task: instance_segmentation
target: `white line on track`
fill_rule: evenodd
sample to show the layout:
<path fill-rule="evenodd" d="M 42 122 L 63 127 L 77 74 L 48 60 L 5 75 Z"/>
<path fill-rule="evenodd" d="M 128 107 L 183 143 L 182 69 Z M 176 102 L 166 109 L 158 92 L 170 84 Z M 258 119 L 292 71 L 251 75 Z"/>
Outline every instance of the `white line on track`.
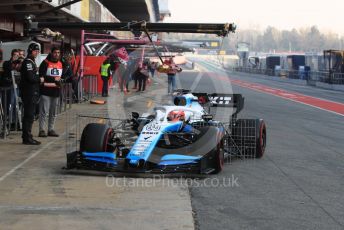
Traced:
<path fill-rule="evenodd" d="M 32 159 L 34 158 L 44 150 L 54 143 L 64 138 L 67 133 L 65 132 L 63 132 L 58 138 L 53 141 L 49 142 L 40 149 L 33 153 L 27 158 L 22 162 L 13 168 L 2 176 L 0 178 L 0 183 L 13 173 L 24 165 Z M 98 110 L 96 110 L 91 114 L 95 114 Z M 75 128 L 76 125 L 74 125 L 73 124 L 72 129 Z"/>
<path fill-rule="evenodd" d="M 201 79 L 203 74 L 201 73 L 203 72 L 199 72 L 196 78 L 193 82 L 190 88 L 190 91 L 193 92 L 199 83 L 200 79 Z"/>
<path fill-rule="evenodd" d="M 270 92 L 257 89 L 251 87 L 247 87 L 239 84 L 235 84 L 235 81 L 233 84 L 244 88 L 253 90 L 259 92 L 271 95 L 291 101 L 305 105 L 322 110 L 328 112 L 341 116 L 344 116 L 344 114 L 338 113 L 334 111 L 329 110 L 313 105 L 296 100 L 291 98 L 285 97 L 281 95 L 275 94 Z M 327 101 L 336 103 L 341 104 L 341 103 L 336 102 L 332 101 L 326 100 Z M 307 97 L 310 97 L 306 95 L 304 95 Z M 324 99 L 320 99 L 318 100 L 322 100 Z M 300 95 L 302 95 L 301 93 Z"/>
<path fill-rule="evenodd" d="M 0 178 L 0 182 L 1 182 L 7 178 L 9 176 L 28 162 L 39 154 L 48 147 L 52 144 L 56 142 L 57 140 L 47 143 L 43 148 L 42 148 L 38 150 L 32 154 L 22 162 L 13 168 L 2 176 Z"/>
<path fill-rule="evenodd" d="M 338 113 L 334 111 L 328 110 L 314 105 L 308 104 L 303 102 L 279 95 L 275 94 L 271 92 L 268 92 L 268 90 L 264 91 L 260 89 L 249 86 L 251 85 L 246 86 L 238 84 L 234 84 L 236 83 L 234 81 L 232 84 L 248 89 L 271 95 L 281 98 L 298 103 L 312 107 L 318 109 L 335 114 L 344 117 L 344 114 Z M 316 97 L 312 96 L 304 95 L 304 96 L 326 101 L 335 103 L 342 104 L 342 103 L 337 102 L 326 99 Z M 286 90 L 275 88 L 270 87 L 271 89 L 278 90 L 282 90 L 287 92 Z M 247 82 L 248 84 L 255 85 L 256 83 Z M 205 70 L 209 70 L 206 67 L 202 66 Z M 295 94 L 303 95 L 304 94 L 298 93 Z"/>

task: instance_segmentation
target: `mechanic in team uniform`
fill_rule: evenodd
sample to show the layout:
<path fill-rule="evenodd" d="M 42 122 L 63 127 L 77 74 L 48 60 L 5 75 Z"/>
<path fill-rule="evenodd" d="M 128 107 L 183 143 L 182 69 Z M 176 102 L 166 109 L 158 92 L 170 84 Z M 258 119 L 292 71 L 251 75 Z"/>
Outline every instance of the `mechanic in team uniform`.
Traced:
<path fill-rule="evenodd" d="M 34 119 L 36 105 L 39 101 L 40 93 L 40 84 L 43 83 L 44 79 L 39 77 L 38 73 L 38 69 L 35 60 L 38 55 L 40 50 L 39 45 L 35 43 L 31 43 L 29 46 L 27 51 L 28 55 L 23 61 L 21 69 L 21 73 L 20 90 L 24 108 L 23 124 L 23 128 L 22 133 L 23 144 L 32 145 L 38 145 L 41 143 L 38 141 L 33 139 L 31 132 Z"/>
<path fill-rule="evenodd" d="M 53 47 L 50 54 L 48 56 L 41 64 L 39 68 L 39 75 L 44 77 L 44 83 L 41 89 L 41 97 L 39 106 L 40 110 L 39 121 L 39 137 L 45 137 L 49 136 L 58 137 L 59 135 L 55 132 L 54 128 L 56 117 L 56 109 L 58 104 L 61 91 L 61 78 L 63 71 L 63 65 L 60 59 L 60 49 L 56 47 Z M 46 119 L 48 117 L 48 134 L 45 133 Z"/>
<path fill-rule="evenodd" d="M 102 82 L 103 80 L 102 93 L 102 97 L 108 97 L 108 83 L 111 76 L 111 62 L 109 58 L 107 58 L 102 64 L 99 71 L 100 71 Z"/>

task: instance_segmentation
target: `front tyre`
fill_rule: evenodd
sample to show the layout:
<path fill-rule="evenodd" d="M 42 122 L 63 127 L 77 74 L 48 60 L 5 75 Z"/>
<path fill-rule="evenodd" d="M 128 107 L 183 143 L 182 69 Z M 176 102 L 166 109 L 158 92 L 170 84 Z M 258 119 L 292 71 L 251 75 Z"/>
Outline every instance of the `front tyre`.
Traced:
<path fill-rule="evenodd" d="M 214 150 L 214 167 L 215 171 L 212 173 L 216 174 L 219 173 L 223 170 L 224 164 L 224 154 L 223 141 L 221 141 L 216 147 Z"/>
<path fill-rule="evenodd" d="M 97 152 L 105 152 L 108 150 L 108 146 L 110 138 L 113 133 L 113 129 L 109 126 L 104 124 L 96 123 L 90 123 L 83 130 L 80 142 L 80 152 L 88 152 L 92 153 Z"/>
<path fill-rule="evenodd" d="M 262 158 L 265 152 L 267 136 L 266 127 L 265 123 L 263 119 L 257 119 L 256 122 L 256 133 L 257 131 L 256 138 L 256 152 L 255 157 L 257 158 Z"/>

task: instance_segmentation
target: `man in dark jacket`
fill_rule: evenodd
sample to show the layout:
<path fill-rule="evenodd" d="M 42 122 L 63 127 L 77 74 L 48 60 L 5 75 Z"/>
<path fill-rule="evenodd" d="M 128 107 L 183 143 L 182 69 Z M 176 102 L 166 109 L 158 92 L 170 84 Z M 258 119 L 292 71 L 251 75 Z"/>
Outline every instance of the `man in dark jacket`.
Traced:
<path fill-rule="evenodd" d="M 13 119 L 11 120 L 12 124 L 11 125 L 13 129 L 14 124 L 15 119 L 16 121 L 16 113 L 15 109 L 16 105 L 16 101 L 12 78 L 12 71 L 14 71 L 14 73 L 18 73 L 16 68 L 15 68 L 17 64 L 19 55 L 19 50 L 17 49 L 12 49 L 11 54 L 11 58 L 3 63 L 3 71 L 4 69 L 3 75 L 1 81 L 1 85 L 7 87 L 12 87 L 10 88 L 12 89 L 7 91 L 7 106 L 8 112 L 7 110 L 8 117 L 10 114 Z M 18 84 L 20 78 L 16 76 L 19 74 L 15 74 L 16 81 Z M 17 93 L 18 95 L 18 91 L 17 89 Z"/>
<path fill-rule="evenodd" d="M 3 63 L 3 76 L 2 82 L 3 86 L 12 86 L 12 77 L 11 72 L 13 69 L 14 68 L 13 63 L 18 59 L 19 55 L 19 53 L 17 49 L 13 49 L 11 52 L 11 58 Z"/>
<path fill-rule="evenodd" d="M 71 59 L 72 59 L 71 55 L 69 53 L 65 53 L 61 59 L 61 60 L 63 67 L 62 78 L 63 82 L 71 83 L 73 80 L 73 71 L 71 63 Z"/>
<path fill-rule="evenodd" d="M 39 137 L 45 137 L 49 136 L 58 137 L 59 135 L 55 132 L 54 128 L 56 117 L 56 109 L 58 104 L 61 91 L 61 78 L 63 70 L 63 66 L 60 60 L 60 49 L 56 47 L 53 47 L 50 54 L 48 56 L 41 64 L 39 68 L 39 75 L 44 78 L 44 83 L 41 88 L 41 95 L 39 107 L 40 111 L 39 120 Z M 48 134 L 45 133 L 46 119 L 48 116 Z"/>
<path fill-rule="evenodd" d="M 44 79 L 39 77 L 37 73 L 38 69 L 36 65 L 35 60 L 39 53 L 39 45 L 36 43 L 31 43 L 29 46 L 27 51 L 28 55 L 24 60 L 22 64 L 21 71 L 21 76 L 20 87 L 24 109 L 23 126 L 22 134 L 23 144 L 32 145 L 38 145 L 41 143 L 33 139 L 31 132 L 34 119 L 35 111 L 35 107 L 39 100 L 39 91 L 40 83 L 42 83 Z"/>
<path fill-rule="evenodd" d="M 139 66 L 134 74 L 138 80 L 139 84 L 137 92 L 141 91 L 145 91 L 146 86 L 146 82 L 149 76 L 149 73 L 147 63 L 144 62 L 141 66 Z"/>

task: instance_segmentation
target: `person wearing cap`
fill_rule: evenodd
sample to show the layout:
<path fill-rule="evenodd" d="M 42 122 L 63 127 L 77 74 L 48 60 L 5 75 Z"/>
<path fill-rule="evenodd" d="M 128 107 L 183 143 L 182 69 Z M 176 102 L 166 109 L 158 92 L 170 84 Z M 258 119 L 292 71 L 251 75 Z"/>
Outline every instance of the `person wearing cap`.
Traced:
<path fill-rule="evenodd" d="M 60 59 L 60 49 L 54 46 L 46 59 L 42 62 L 39 68 L 39 75 L 44 78 L 44 82 L 41 88 L 41 97 L 39 107 L 40 112 L 39 115 L 39 137 L 48 137 L 46 136 L 58 137 L 59 135 L 55 132 L 54 128 L 56 117 L 56 109 L 58 104 L 61 91 L 61 78 L 63 71 L 63 65 Z M 48 117 L 48 130 L 47 135 L 45 131 L 46 121 Z"/>
<path fill-rule="evenodd" d="M 30 145 L 38 145 L 41 143 L 34 139 L 31 132 L 32 131 L 32 127 L 34 120 L 36 104 L 39 102 L 40 92 L 40 84 L 43 83 L 44 79 L 39 77 L 38 73 L 38 69 L 35 60 L 39 54 L 40 48 L 37 43 L 32 43 L 28 46 L 27 55 L 22 64 L 21 71 L 20 91 L 23 103 L 24 110 L 22 135 L 23 144 Z"/>

